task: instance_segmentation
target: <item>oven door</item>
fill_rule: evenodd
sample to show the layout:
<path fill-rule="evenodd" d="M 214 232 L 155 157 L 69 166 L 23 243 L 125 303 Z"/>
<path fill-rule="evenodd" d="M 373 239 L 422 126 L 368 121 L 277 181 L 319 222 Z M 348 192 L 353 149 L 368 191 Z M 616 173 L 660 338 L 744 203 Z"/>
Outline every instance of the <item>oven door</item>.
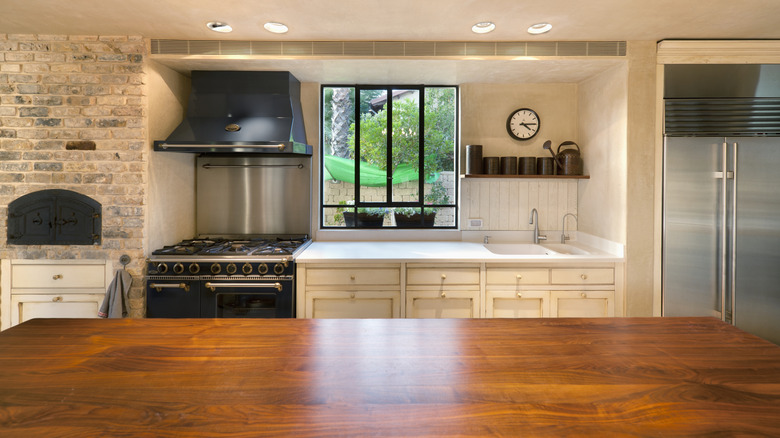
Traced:
<path fill-rule="evenodd" d="M 200 283 L 196 277 L 150 276 L 147 278 L 146 297 L 146 318 L 196 318 L 200 317 L 201 300 L 200 295 Z"/>
<path fill-rule="evenodd" d="M 201 316 L 205 318 L 292 318 L 294 314 L 294 287 L 292 279 L 276 277 L 269 279 L 251 279 L 245 277 L 237 280 L 209 280 L 201 282 L 202 289 Z"/>

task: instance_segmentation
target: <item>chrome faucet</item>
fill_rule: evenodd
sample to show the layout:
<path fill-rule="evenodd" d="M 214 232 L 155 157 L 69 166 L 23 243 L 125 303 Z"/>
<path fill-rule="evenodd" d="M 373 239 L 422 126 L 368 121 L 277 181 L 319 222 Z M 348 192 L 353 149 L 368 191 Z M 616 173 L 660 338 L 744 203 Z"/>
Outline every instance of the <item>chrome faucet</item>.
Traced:
<path fill-rule="evenodd" d="M 491 236 L 487 235 L 485 235 L 483 241 L 484 244 L 489 244 L 489 240 Z"/>
<path fill-rule="evenodd" d="M 533 240 L 535 244 L 539 244 L 540 240 L 547 240 L 547 235 L 539 235 L 538 216 L 538 212 L 536 208 L 533 208 L 529 219 L 529 224 L 534 224 L 534 229 Z"/>
<path fill-rule="evenodd" d="M 567 216 L 571 216 L 575 219 L 575 223 L 577 220 L 577 216 L 572 213 L 568 213 L 563 216 L 562 222 L 562 226 L 561 243 L 565 243 L 566 241 L 570 239 L 570 237 L 566 235 L 565 230 L 566 218 Z"/>

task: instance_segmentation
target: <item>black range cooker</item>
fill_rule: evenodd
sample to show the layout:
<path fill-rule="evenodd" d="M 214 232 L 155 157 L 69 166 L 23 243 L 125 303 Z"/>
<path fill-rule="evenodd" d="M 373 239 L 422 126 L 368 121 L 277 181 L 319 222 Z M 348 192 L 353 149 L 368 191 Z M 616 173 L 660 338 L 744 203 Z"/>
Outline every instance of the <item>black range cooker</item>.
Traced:
<path fill-rule="evenodd" d="M 146 280 L 147 306 L 146 313 L 149 318 L 290 318 L 295 316 L 295 257 L 312 242 L 308 236 L 261 236 L 249 238 L 203 238 L 188 240 L 154 251 L 148 261 Z"/>

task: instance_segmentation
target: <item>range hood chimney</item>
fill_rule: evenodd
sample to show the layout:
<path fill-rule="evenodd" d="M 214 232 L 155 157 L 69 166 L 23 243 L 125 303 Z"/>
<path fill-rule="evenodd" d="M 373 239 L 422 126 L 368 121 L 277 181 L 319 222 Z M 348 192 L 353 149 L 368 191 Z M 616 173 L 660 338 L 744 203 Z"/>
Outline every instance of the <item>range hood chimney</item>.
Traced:
<path fill-rule="evenodd" d="M 192 89 L 185 119 L 170 135 L 165 141 L 154 141 L 154 151 L 194 152 L 199 153 L 251 153 L 312 155 L 312 146 L 307 144 L 300 100 L 300 83 L 290 72 L 222 71 L 192 71 L 191 76 Z"/>

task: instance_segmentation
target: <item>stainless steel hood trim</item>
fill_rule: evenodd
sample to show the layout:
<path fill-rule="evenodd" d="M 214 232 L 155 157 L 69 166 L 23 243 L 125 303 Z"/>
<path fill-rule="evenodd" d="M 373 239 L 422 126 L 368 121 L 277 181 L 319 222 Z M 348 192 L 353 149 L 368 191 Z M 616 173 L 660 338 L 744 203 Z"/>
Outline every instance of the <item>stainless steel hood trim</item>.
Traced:
<path fill-rule="evenodd" d="M 154 141 L 154 151 L 184 152 L 201 153 L 251 153 L 274 154 L 291 154 L 312 156 L 313 150 L 311 145 L 294 142 L 231 142 L 204 144 L 170 142 L 166 141 Z"/>

